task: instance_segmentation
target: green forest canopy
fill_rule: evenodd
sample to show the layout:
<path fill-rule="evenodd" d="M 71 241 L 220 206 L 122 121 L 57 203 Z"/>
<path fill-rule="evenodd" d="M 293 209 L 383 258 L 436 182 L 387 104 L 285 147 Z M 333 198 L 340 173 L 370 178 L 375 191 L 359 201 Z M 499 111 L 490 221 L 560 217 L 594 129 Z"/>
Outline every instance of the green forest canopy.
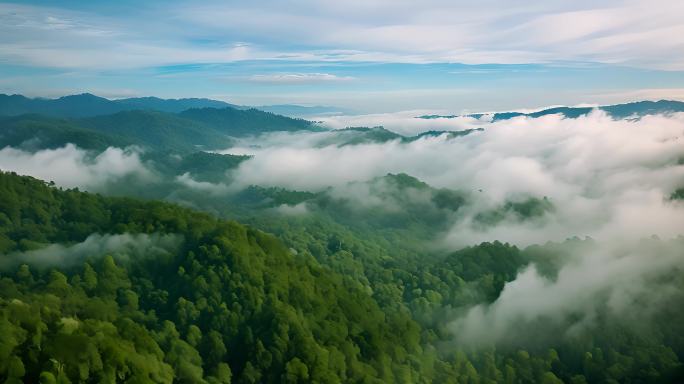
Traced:
<path fill-rule="evenodd" d="M 475 383 L 522 382 L 670 382 L 682 377 L 681 308 L 671 308 L 666 320 L 653 326 L 659 332 L 644 334 L 605 323 L 581 341 L 556 340 L 551 345 L 530 341 L 526 347 L 466 350 L 451 342 L 440 318 L 448 315 L 444 309 L 457 309 L 478 302 L 491 302 L 524 265 L 534 261 L 553 274 L 554 256 L 563 245 L 519 249 L 502 243 L 485 243 L 441 257 L 419 261 L 409 253 L 391 258 L 378 235 L 369 232 L 367 239 L 324 217 L 286 223 L 270 220 L 262 222 L 282 240 L 259 230 L 166 203 L 125 198 L 113 198 L 52 187 L 36 179 L 6 173 L 0 174 L 0 247 L 3 259 L 21 259 L 54 243 L 68 251 L 93 235 L 170 234 L 182 237 L 182 243 L 152 259 L 121 252 L 93 254 L 68 267 L 28 262 L 0 271 L 0 376 L 7 382 L 174 382 L 182 383 L 327 382 L 471 382 Z M 421 186 L 401 176 L 396 180 L 403 184 Z M 674 277 L 673 284 L 682 289 L 682 279 Z"/>

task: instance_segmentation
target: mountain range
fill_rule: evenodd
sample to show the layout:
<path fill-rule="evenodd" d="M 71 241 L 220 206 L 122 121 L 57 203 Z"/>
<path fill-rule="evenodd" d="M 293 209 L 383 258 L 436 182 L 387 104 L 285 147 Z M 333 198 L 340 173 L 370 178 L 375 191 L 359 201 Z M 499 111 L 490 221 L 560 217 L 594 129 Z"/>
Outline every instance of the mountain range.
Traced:
<path fill-rule="evenodd" d="M 75 118 L 95 116 L 133 110 L 151 110 L 170 113 L 179 113 L 192 108 L 232 108 L 240 110 L 246 110 L 252 107 L 233 104 L 222 101 L 204 98 L 194 98 L 164 99 L 156 97 L 136 97 L 111 100 L 88 93 L 64 96 L 55 99 L 41 98 L 31 98 L 21 95 L 15 95 L 0 94 L 0 115 L 11 116 L 32 113 L 42 114 L 57 117 L 64 117 Z M 322 115 L 349 113 L 346 109 L 330 106 L 304 106 L 288 104 L 280 105 L 266 105 L 254 107 L 259 110 L 295 118 Z"/>
<path fill-rule="evenodd" d="M 34 99 L 19 95 L 0 95 L 0 146 L 12 146 L 31 150 L 60 147 L 70 142 L 82 148 L 101 150 L 109 146 L 137 145 L 154 150 L 193 153 L 202 150 L 224 149 L 234 144 L 236 138 L 274 132 L 317 131 L 326 130 L 314 122 L 298 118 L 292 118 L 258 109 L 239 106 L 215 100 L 198 98 L 168 99 L 148 97 L 111 100 L 86 93 L 51 99 Z M 652 114 L 664 114 L 684 111 L 684 102 L 662 100 L 657 102 L 647 101 L 596 107 L 556 107 L 529 113 L 517 112 L 502 112 L 490 114 L 450 115 L 426 115 L 417 117 L 423 119 L 452 118 L 463 116 L 480 119 L 489 117 L 493 122 L 524 116 L 533 118 L 560 113 L 567 118 L 577 118 L 598 109 L 617 119 L 636 117 Z M 465 135 L 481 129 L 460 131 L 430 130 L 414 136 L 403 136 L 382 127 L 351 127 L 332 131 L 320 139 L 318 146 L 334 145 L 338 146 L 393 141 L 410 142 L 429 136 L 447 135 L 451 138 Z"/>
<path fill-rule="evenodd" d="M 89 117 L 133 110 L 152 110 L 171 113 L 177 113 L 190 108 L 210 107 L 215 108 L 238 107 L 235 105 L 215 100 L 195 98 L 173 99 L 162 99 L 154 97 L 146 97 L 111 100 L 88 93 L 64 96 L 57 99 L 31 98 L 21 95 L 12 95 L 0 94 L 0 115 L 11 116 L 32 113 L 41 114 L 56 117 L 76 118 Z"/>
<path fill-rule="evenodd" d="M 590 107 L 565 107 L 567 106 L 549 108 L 534 112 L 527 113 L 523 112 L 507 112 L 485 113 L 454 115 L 422 115 L 417 118 L 426 119 L 469 117 L 478 119 L 491 116 L 491 121 L 507 120 L 513 118 L 522 116 L 535 118 L 548 115 L 560 114 L 567 118 L 575 118 L 589 114 L 594 110 L 600 110 L 605 112 L 614 119 L 621 119 L 656 114 L 664 114 L 680 112 L 684 112 L 684 102 L 669 100 L 661 100 L 657 101 L 641 101 L 629 103 L 604 106 Z"/>
<path fill-rule="evenodd" d="M 133 144 L 157 150 L 170 150 L 180 152 L 193 152 L 199 149 L 220 149 L 228 147 L 232 142 L 231 137 L 257 135 L 265 132 L 282 131 L 315 130 L 321 129 L 310 121 L 292 118 L 255 109 L 246 109 L 219 101 L 206 99 L 161 99 L 152 97 L 116 100 L 110 100 L 89 94 L 82 94 L 52 99 L 33 99 L 18 95 L 0 95 L 0 144 L 28 148 L 47 148 L 58 147 L 70 142 L 86 149 L 101 149 L 110 145 L 118 146 Z"/>
<path fill-rule="evenodd" d="M 39 114 L 53 117 L 70 118 L 81 118 L 112 114 L 125 111 L 144 110 L 180 114 L 192 109 L 202 109 L 206 108 L 221 109 L 230 108 L 232 115 L 241 115 L 237 111 L 256 110 L 296 118 L 336 114 L 354 114 L 354 112 L 346 109 L 332 106 L 303 106 L 291 104 L 269 105 L 254 107 L 243 106 L 206 98 L 194 98 L 164 99 L 156 97 L 140 97 L 111 100 L 88 93 L 64 96 L 55 99 L 39 98 L 31 98 L 21 95 L 0 94 L 0 116 L 15 116 L 25 114 Z M 417 117 L 423 119 L 467 117 L 479 118 L 491 116 L 492 121 L 505 120 L 520 116 L 537 117 L 555 114 L 561 114 L 568 118 L 576 118 L 587 114 L 596 109 L 604 111 L 612 117 L 618 119 L 656 114 L 684 112 L 684 102 L 671 100 L 660 100 L 658 101 L 642 101 L 620 104 L 591 107 L 572 107 L 564 106 L 548 108 L 533 112 L 522 112 L 516 111 L 484 113 L 441 115 L 422 115 Z M 199 112 L 188 112 L 185 114 L 197 116 Z"/>

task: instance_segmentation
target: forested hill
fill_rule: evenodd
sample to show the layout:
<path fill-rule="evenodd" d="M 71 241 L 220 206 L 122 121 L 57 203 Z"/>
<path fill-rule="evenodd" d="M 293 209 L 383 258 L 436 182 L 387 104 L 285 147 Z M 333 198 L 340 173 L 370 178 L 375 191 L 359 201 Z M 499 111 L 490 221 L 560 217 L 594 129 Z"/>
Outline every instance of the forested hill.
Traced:
<path fill-rule="evenodd" d="M 231 136 L 244 136 L 259 133 L 279 131 L 316 130 L 316 126 L 307 120 L 291 118 L 255 109 L 240 110 L 233 108 L 193 108 L 182 112 L 178 115 L 184 118 L 205 124 L 219 131 Z"/>
<path fill-rule="evenodd" d="M 128 111 L 114 114 L 81 119 L 60 119 L 37 115 L 26 115 L 7 117 L 0 117 L 0 147 L 10 146 L 29 150 L 52 149 L 65 146 L 70 143 L 84 149 L 103 150 L 109 147 L 124 147 L 133 145 L 152 150 L 183 152 L 194 152 L 201 148 L 216 149 L 226 148 L 232 144 L 232 140 L 227 136 L 201 124 L 181 118 L 176 115 L 151 111 Z"/>
<path fill-rule="evenodd" d="M 120 135 L 132 139 L 138 145 L 145 147 L 162 150 L 185 151 L 192 151 L 198 148 L 208 148 L 212 149 L 225 148 L 231 145 L 231 139 L 214 129 L 198 122 L 182 118 L 175 114 L 152 111 L 125 111 L 110 115 L 98 116 L 76 120 L 75 123 L 80 127 L 109 135 Z"/>
<path fill-rule="evenodd" d="M 268 132 L 310 130 L 321 130 L 316 124 L 307 120 L 292 118 L 255 109 L 250 109 L 215 100 L 194 98 L 180 99 L 164 99 L 149 97 L 111 100 L 86 93 L 52 99 L 28 98 L 21 95 L 0 95 L 0 145 L 44 148 L 54 147 L 60 138 L 84 148 L 99 148 L 107 140 L 114 146 L 130 143 L 156 150 L 187 152 L 193 152 L 199 149 L 225 149 L 233 142 L 227 137 L 254 136 Z"/>
<path fill-rule="evenodd" d="M 28 115 L 5 117 L 0 117 L 0 148 L 11 147 L 27 150 L 53 149 L 65 146 L 70 143 L 84 149 L 101 151 L 111 146 L 122 147 L 138 144 L 134 137 L 126 137 L 115 134 L 110 134 L 87 128 L 78 125 L 73 121 L 32 114 Z"/>
<path fill-rule="evenodd" d="M 237 110 L 229 107 L 222 109 L 209 108 L 201 109 L 193 109 L 181 114 L 170 113 L 148 110 L 133 110 L 82 118 L 58 118 L 35 114 L 28 114 L 17 116 L 0 116 L 0 147 L 9 146 L 31 149 L 53 148 L 71 143 L 85 149 L 101 149 L 111 146 L 137 145 L 149 149 L 182 152 L 192 152 L 202 149 L 225 149 L 233 143 L 231 137 L 257 135 L 268 132 L 282 131 L 315 130 L 320 129 L 313 123 L 305 120 L 295 119 L 256 110 Z"/>
<path fill-rule="evenodd" d="M 191 110 L 180 115 L 153 111 L 128 111 L 112 114 L 79 119 L 62 119 L 33 114 L 28 115 L 0 117 L 0 148 L 8 146 L 31 151 L 62 147 L 71 143 L 82 149 L 103 150 L 109 147 L 123 147 L 134 145 L 157 151 L 191 153 L 201 150 L 225 149 L 234 144 L 233 138 L 248 135 L 257 135 L 281 131 L 290 132 L 303 130 L 314 131 L 319 130 L 318 126 L 305 120 L 293 119 L 255 110 L 239 111 L 235 114 L 228 109 L 222 110 L 209 108 L 200 110 Z M 468 129 L 460 131 L 427 131 L 414 136 L 404 136 L 380 127 L 354 127 L 327 131 L 319 137 L 316 146 L 343 146 L 397 141 L 403 143 L 408 143 L 425 138 L 444 135 L 448 140 L 482 131 L 482 129 Z"/>
<path fill-rule="evenodd" d="M 0 115 L 7 116 L 15 116 L 25 114 L 44 114 L 52 117 L 73 118 L 84 117 L 115 113 L 132 108 L 101 97 L 86 93 L 82 94 L 65 96 L 55 99 L 28 98 L 22 95 L 12 95 L 0 94 Z"/>
<path fill-rule="evenodd" d="M 71 190 L 58 190 L 32 178 L 0 174 L 0 333 L 0 377 L 5 382 L 167 382 L 193 383 L 264 382 L 412 382 L 424 373 L 418 361 L 431 358 L 419 345 L 420 329 L 407 315 L 386 315 L 365 291 L 308 258 L 296 257 L 273 237 L 262 232 L 165 203 L 106 198 Z"/>

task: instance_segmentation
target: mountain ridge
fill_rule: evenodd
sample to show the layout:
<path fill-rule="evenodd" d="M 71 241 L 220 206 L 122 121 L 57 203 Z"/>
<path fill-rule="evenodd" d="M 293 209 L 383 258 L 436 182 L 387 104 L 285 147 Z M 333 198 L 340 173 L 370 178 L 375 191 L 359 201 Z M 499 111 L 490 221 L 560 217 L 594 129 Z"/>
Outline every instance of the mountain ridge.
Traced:
<path fill-rule="evenodd" d="M 548 108 L 533 112 L 522 112 L 512 111 L 488 113 L 461 114 L 451 115 L 423 115 L 415 117 L 422 119 L 435 119 L 442 118 L 451 119 L 461 117 L 468 117 L 480 119 L 491 115 L 491 122 L 505 120 L 521 116 L 535 118 L 548 115 L 557 114 L 561 114 L 567 118 L 575 118 L 589 114 L 594 110 L 600 110 L 605 112 L 613 118 L 623 119 L 633 116 L 639 117 L 652 114 L 684 112 L 684 102 L 675 100 L 660 100 L 656 101 L 643 100 L 633 102 L 617 104 L 588 107 L 582 107 L 560 106 Z"/>
<path fill-rule="evenodd" d="M 193 97 L 185 98 L 163 98 L 152 96 L 145 96 L 116 99 L 109 99 L 86 92 L 78 94 L 67 95 L 56 98 L 29 97 L 21 94 L 0 94 L 0 116 L 15 116 L 30 113 L 42 114 L 54 117 L 70 117 L 74 118 L 89 117 L 131 110 L 152 110 L 170 113 L 180 113 L 189 109 L 198 108 L 224 108 L 228 107 L 240 110 L 257 109 L 262 111 L 294 118 L 318 115 L 348 113 L 347 109 L 330 106 L 305 106 L 293 104 L 286 104 L 251 106 L 240 105 L 214 99 Z"/>

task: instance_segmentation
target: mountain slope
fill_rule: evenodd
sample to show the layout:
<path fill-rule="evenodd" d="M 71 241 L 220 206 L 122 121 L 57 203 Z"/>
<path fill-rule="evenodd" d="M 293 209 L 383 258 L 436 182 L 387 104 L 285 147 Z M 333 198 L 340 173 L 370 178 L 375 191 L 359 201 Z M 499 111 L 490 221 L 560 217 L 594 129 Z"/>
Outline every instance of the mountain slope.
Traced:
<path fill-rule="evenodd" d="M 41 99 L 37 98 L 33 99 L 18 95 L 0 95 L 0 115 L 9 116 L 13 116 L 32 113 L 56 117 L 83 117 L 114 113 L 130 108 L 107 99 L 90 94 L 86 93 L 82 94 L 66 96 L 55 99 Z"/>
<path fill-rule="evenodd" d="M 38 180 L 4 173 L 0 175 L 0 265 L 3 277 L 0 287 L 0 376 L 18 381 L 36 382 L 56 378 L 58 382 L 92 381 L 228 383 L 231 375 L 236 382 L 395 382 L 400 375 L 419 378 L 423 369 L 412 364 L 424 354 L 419 345 L 419 328 L 406 314 L 385 315 L 369 294 L 350 281 L 309 259 L 296 257 L 275 238 L 260 231 L 163 203 L 111 198 L 51 188 Z"/>
<path fill-rule="evenodd" d="M 221 101 L 202 98 L 163 99 L 155 97 L 140 97 L 136 98 L 130 98 L 115 100 L 115 102 L 131 109 L 152 110 L 171 113 L 179 113 L 185 110 L 193 108 L 226 108 L 224 107 L 241 108 L 238 106 Z"/>
<path fill-rule="evenodd" d="M 193 108 L 180 113 L 181 117 L 208 125 L 225 134 L 232 136 L 243 136 L 254 135 L 266 132 L 285 131 L 312 130 L 317 130 L 316 126 L 311 122 L 301 119 L 295 119 L 266 112 L 255 109 L 241 110 L 233 108 Z"/>
<path fill-rule="evenodd" d="M 51 118 L 39 115 L 24 115 L 13 117 L 0 117 L 0 148 L 9 146 L 26 150 L 52 149 L 62 147 L 69 143 L 73 144 L 83 149 L 92 150 L 103 150 L 110 146 L 123 147 L 135 144 L 134 140 L 120 136 L 115 133 L 110 134 L 91 130 L 78 126 L 74 121 Z"/>
<path fill-rule="evenodd" d="M 86 128 L 105 133 L 126 136 L 137 144 L 156 149 L 194 152 L 199 148 L 217 149 L 229 147 L 232 141 L 226 136 L 207 126 L 197 122 L 182 118 L 174 114 L 152 111 L 125 111 L 110 115 L 99 116 L 77 120 L 78 124 Z"/>
<path fill-rule="evenodd" d="M 55 99 L 31 98 L 20 95 L 10 95 L 0 94 L 0 116 L 15 116 L 25 114 L 40 114 L 54 117 L 75 118 L 90 117 L 134 110 L 151 110 L 172 113 L 178 113 L 191 108 L 203 108 L 207 107 L 220 108 L 230 107 L 241 108 L 234 105 L 220 101 L 202 98 L 164 99 L 153 97 L 142 97 L 111 100 L 86 93 L 82 94 L 65 96 Z"/>

